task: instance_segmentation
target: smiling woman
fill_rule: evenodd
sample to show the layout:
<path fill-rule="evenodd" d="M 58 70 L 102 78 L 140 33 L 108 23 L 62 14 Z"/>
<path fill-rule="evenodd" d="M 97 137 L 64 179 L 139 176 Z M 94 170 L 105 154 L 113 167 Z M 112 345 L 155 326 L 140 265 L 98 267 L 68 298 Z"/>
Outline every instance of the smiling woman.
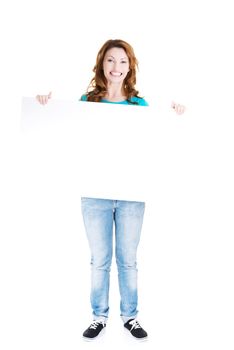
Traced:
<path fill-rule="evenodd" d="M 125 327 L 134 338 L 141 339 L 147 339 L 147 333 L 140 325 L 137 319 L 138 309 L 137 266 L 136 258 L 138 245 L 140 238 L 144 214 L 145 202 L 134 201 L 129 198 L 93 198 L 93 193 L 91 197 L 81 197 L 81 205 L 85 228 L 91 252 L 92 279 L 91 290 L 91 304 L 93 312 L 93 321 L 83 334 L 84 340 L 94 340 L 104 331 L 109 313 L 109 294 L 110 272 L 113 250 L 113 228 L 115 224 L 115 248 L 118 273 L 120 296 L 121 300 L 120 305 L 121 316 Z M 144 106 L 149 106 L 146 101 L 135 88 L 136 82 L 136 71 L 138 67 L 138 62 L 131 45 L 120 39 L 106 41 L 98 53 L 93 71 L 95 73 L 87 89 L 86 94 L 81 96 L 81 101 L 98 102 Z M 52 93 L 48 95 L 37 95 L 39 103 L 46 104 Z M 180 115 L 185 111 L 183 106 L 172 103 L 171 107 Z"/>

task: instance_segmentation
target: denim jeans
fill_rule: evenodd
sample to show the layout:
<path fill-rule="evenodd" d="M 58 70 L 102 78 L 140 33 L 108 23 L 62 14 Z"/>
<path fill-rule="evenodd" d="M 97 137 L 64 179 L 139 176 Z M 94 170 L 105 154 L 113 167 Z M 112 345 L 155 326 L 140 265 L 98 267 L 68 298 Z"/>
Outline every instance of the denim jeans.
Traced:
<path fill-rule="evenodd" d="M 141 232 L 145 207 L 145 202 L 139 202 L 91 198 L 81 197 L 81 205 L 85 228 L 91 252 L 91 294 L 90 298 L 94 319 L 103 318 L 107 318 L 109 311 L 109 292 L 110 270 L 112 260 L 113 248 L 113 226 L 115 226 L 115 255 L 118 271 L 119 290 L 121 299 L 120 306 L 121 315 L 125 323 L 128 319 L 136 317 L 137 313 L 138 296 L 137 289 L 137 271 L 136 254 Z"/>

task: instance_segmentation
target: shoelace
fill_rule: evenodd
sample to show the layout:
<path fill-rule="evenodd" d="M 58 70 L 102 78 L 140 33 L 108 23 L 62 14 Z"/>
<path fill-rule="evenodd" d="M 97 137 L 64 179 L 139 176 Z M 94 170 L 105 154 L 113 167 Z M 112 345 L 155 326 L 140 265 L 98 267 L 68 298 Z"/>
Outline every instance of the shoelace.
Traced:
<path fill-rule="evenodd" d="M 135 320 L 130 321 L 129 324 L 133 326 L 132 327 L 131 330 L 139 328 L 143 328 L 139 325 L 139 322 L 138 321 L 134 319 Z"/>
<path fill-rule="evenodd" d="M 103 324 L 103 322 L 101 321 L 93 321 L 89 328 L 92 329 L 96 329 L 99 324 Z"/>

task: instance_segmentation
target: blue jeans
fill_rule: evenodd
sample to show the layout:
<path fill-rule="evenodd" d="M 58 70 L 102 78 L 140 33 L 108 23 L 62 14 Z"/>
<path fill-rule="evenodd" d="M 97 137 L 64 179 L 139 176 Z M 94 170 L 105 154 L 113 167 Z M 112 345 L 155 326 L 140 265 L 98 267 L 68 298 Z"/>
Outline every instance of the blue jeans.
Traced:
<path fill-rule="evenodd" d="M 91 294 L 90 298 L 93 311 L 94 319 L 103 318 L 107 319 L 109 311 L 109 290 L 110 272 L 113 250 L 113 223 L 115 226 L 115 254 L 118 271 L 118 276 L 120 295 L 121 299 L 120 306 L 121 315 L 125 323 L 128 319 L 136 317 L 138 300 L 137 289 L 137 280 L 136 255 L 142 227 L 145 206 L 145 202 L 100 199 L 81 197 L 82 212 L 87 236 L 91 252 L 91 265 L 92 269 L 91 288 Z"/>

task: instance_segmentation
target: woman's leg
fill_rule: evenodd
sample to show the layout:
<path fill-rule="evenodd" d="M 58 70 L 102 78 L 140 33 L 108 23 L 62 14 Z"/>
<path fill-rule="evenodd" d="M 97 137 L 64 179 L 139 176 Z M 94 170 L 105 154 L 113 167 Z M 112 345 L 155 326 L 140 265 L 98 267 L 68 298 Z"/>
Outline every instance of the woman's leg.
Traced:
<path fill-rule="evenodd" d="M 121 201 L 117 201 L 115 213 L 115 217 L 116 249 L 116 260 L 118 268 L 119 285 L 121 298 L 120 308 L 122 317 L 125 323 L 130 319 L 135 318 L 137 314 L 138 295 L 137 290 L 137 264 L 136 259 L 138 243 L 139 243 L 143 220 L 145 206 L 145 202 Z"/>
<path fill-rule="evenodd" d="M 107 318 L 109 310 L 109 279 L 111 262 L 112 258 L 113 244 L 112 245 L 113 237 L 113 201 L 104 199 L 86 198 L 81 198 L 82 208 L 82 212 L 87 236 L 91 252 L 91 294 L 90 296 L 94 319 Z"/>

